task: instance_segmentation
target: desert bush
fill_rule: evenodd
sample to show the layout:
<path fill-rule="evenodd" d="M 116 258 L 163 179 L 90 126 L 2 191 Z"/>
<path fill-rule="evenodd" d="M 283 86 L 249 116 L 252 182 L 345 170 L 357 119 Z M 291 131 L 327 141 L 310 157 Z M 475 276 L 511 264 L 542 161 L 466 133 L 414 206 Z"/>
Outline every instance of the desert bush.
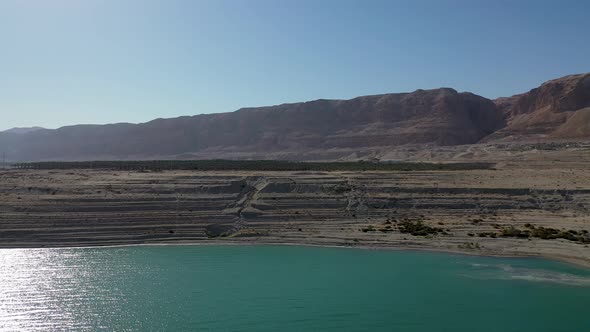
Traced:
<path fill-rule="evenodd" d="M 426 236 L 431 234 L 435 235 L 439 233 L 444 233 L 444 230 L 442 228 L 434 227 L 426 225 L 421 221 L 414 221 L 407 220 L 399 222 L 399 229 L 401 233 L 408 233 L 414 236 Z"/>

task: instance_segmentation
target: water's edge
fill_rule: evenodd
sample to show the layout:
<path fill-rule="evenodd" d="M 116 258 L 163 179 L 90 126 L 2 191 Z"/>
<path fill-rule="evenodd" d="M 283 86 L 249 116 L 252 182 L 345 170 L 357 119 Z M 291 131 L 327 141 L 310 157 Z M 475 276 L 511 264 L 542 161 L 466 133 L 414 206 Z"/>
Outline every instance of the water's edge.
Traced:
<path fill-rule="evenodd" d="M 590 271 L 552 260 L 532 258 L 481 257 L 433 250 L 366 246 L 360 248 L 298 243 L 238 243 L 230 240 L 208 242 L 48 248 L 12 249 L 0 250 L 0 260 L 6 271 L 0 275 L 0 329 L 19 331 L 86 330 L 238 330 L 242 331 L 363 330 L 382 331 L 401 330 L 411 332 L 440 331 L 470 332 L 476 326 L 481 332 L 495 332 L 499 327 L 490 316 L 503 318 L 500 323 L 505 331 L 552 331 L 575 332 L 588 330 L 584 304 L 590 302 Z"/>
<path fill-rule="evenodd" d="M 542 259 L 564 263 L 577 267 L 590 270 L 590 261 L 569 256 L 528 253 L 522 252 L 518 254 L 511 253 L 491 252 L 476 252 L 472 250 L 467 250 L 432 247 L 414 246 L 391 246 L 360 244 L 352 246 L 348 245 L 328 244 L 323 243 L 321 244 L 309 242 L 305 243 L 295 242 L 276 242 L 270 241 L 250 242 L 215 240 L 210 240 L 206 241 L 165 241 L 154 243 L 127 243 L 98 245 L 70 245 L 66 246 L 58 245 L 24 246 L 4 246 L 0 245 L 0 249 L 57 249 L 80 248 L 107 248 L 130 247 L 155 246 L 287 246 L 331 248 L 371 250 L 378 250 L 420 252 L 438 253 L 482 257 L 513 258 L 527 258 Z"/>

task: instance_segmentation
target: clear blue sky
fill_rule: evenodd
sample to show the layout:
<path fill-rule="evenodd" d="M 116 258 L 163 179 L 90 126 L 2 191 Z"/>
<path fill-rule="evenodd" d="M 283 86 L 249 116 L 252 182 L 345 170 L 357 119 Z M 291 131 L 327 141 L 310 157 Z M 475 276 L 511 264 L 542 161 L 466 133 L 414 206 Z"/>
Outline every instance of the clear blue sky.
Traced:
<path fill-rule="evenodd" d="M 51 128 L 80 123 L 144 122 L 155 118 L 232 111 L 244 106 L 258 106 L 326 98 L 351 98 L 359 95 L 412 91 L 419 88 L 451 87 L 493 98 L 527 91 L 546 80 L 569 74 L 590 71 L 589 1 L 505 1 L 497 0 L 433 1 L 259 0 L 210 1 L 172 0 L 0 0 L 0 129 L 38 125 Z"/>

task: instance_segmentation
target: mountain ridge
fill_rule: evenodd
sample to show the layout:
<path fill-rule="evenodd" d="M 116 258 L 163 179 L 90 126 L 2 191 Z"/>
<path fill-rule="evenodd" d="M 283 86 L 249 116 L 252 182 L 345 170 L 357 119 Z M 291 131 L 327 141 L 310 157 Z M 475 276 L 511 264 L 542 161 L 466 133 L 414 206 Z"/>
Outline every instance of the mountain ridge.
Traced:
<path fill-rule="evenodd" d="M 140 124 L 123 123 L 104 125 L 75 125 L 52 129 L 40 129 L 22 133 L 0 132 L 0 151 L 5 151 L 11 160 L 25 161 L 48 160 L 147 159 L 172 158 L 201 159 L 250 155 L 264 156 L 289 152 L 315 152 L 321 158 L 330 159 L 330 152 L 339 149 L 363 151 L 375 147 L 391 148 L 404 145 L 427 145 L 442 146 L 465 145 L 486 142 L 532 139 L 587 139 L 590 133 L 585 121 L 590 118 L 590 112 L 584 109 L 590 106 L 590 73 L 567 76 L 548 81 L 526 93 L 493 100 L 468 92 L 459 92 L 452 88 L 420 89 L 410 92 L 360 96 L 350 99 L 323 99 L 270 106 L 241 108 L 233 112 L 205 114 L 164 119 L 160 118 Z"/>
<path fill-rule="evenodd" d="M 499 108 L 506 116 L 507 126 L 497 132 L 486 140 L 500 140 L 507 141 L 525 139 L 578 138 L 588 138 L 588 134 L 578 130 L 578 125 L 584 127 L 584 122 L 577 125 L 571 123 L 567 126 L 572 130 L 566 132 L 559 128 L 567 123 L 577 112 L 590 106 L 590 73 L 585 73 L 565 76 L 560 78 L 550 80 L 527 92 L 509 97 L 499 98 L 494 101 Z M 584 118 L 579 114 L 576 118 Z"/>
<path fill-rule="evenodd" d="M 35 131 L 44 129 L 46 128 L 35 126 L 33 127 L 16 127 L 12 128 L 2 131 L 0 131 L 0 133 L 7 133 L 20 134 L 24 134 Z"/>

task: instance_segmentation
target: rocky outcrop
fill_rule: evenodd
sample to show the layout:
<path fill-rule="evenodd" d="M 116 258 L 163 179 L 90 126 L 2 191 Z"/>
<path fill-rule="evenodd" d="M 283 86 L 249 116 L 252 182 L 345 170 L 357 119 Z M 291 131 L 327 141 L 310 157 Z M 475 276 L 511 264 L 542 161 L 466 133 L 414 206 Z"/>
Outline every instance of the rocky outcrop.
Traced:
<path fill-rule="evenodd" d="M 517 140 L 534 138 L 539 139 L 556 139 L 561 138 L 584 139 L 590 138 L 590 110 L 590 73 L 568 76 L 549 81 L 526 93 L 507 98 L 500 98 L 495 101 L 498 108 L 505 114 L 507 121 L 507 126 L 487 138 L 486 141 L 499 140 Z"/>
<path fill-rule="evenodd" d="M 119 124 L 99 126 L 88 125 L 65 127 L 55 130 L 40 130 L 23 134 L 0 133 L 0 151 L 6 151 L 9 160 L 85 160 L 126 159 L 201 158 L 209 156 L 226 157 L 237 151 L 268 154 L 275 152 L 292 151 L 313 151 L 328 152 L 332 149 L 347 148 L 361 151 L 369 147 L 414 144 L 457 145 L 474 143 L 505 125 L 502 116 L 491 101 L 470 93 L 459 93 L 452 89 L 444 88 L 432 90 L 420 90 L 410 93 L 389 94 L 360 97 L 349 100 L 323 100 L 266 107 L 242 109 L 232 113 L 213 114 L 171 119 L 159 119 L 143 124 Z"/>

